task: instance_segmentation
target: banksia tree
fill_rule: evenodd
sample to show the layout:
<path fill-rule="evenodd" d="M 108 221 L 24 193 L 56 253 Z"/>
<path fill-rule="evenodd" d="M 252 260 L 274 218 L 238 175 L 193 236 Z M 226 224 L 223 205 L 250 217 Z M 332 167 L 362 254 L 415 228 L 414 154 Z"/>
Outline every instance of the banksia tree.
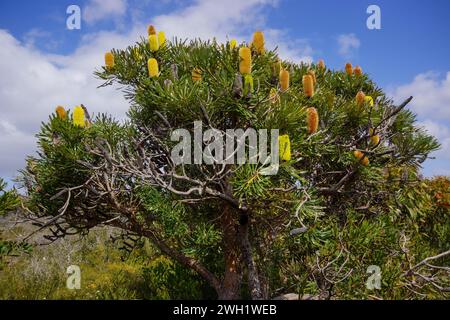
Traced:
<path fill-rule="evenodd" d="M 431 216 L 417 214 L 417 207 L 423 204 L 409 187 L 418 183 L 420 165 L 438 146 L 437 141 L 415 124 L 415 117 L 406 107 L 411 98 L 396 106 L 369 77 L 348 77 L 340 71 L 316 72 L 318 89 L 313 96 L 310 88 L 305 96 L 303 77 L 313 84 L 308 64 L 279 61 L 278 53 L 267 49 L 262 55 L 245 46 L 231 51 L 229 45 L 211 41 L 167 41 L 164 50 L 152 52 L 144 39 L 130 47 L 115 51 L 115 68 L 103 67 L 95 73 L 107 85 L 119 85 L 130 102 L 129 121 L 122 124 L 106 116 L 96 116 L 88 128 L 73 124 L 83 108 L 76 108 L 73 114 L 74 122 L 60 120 L 53 114 L 39 134 L 39 155 L 28 160 L 37 164 L 23 173 L 32 211 L 57 224 L 50 236 L 50 240 L 77 232 L 84 233 L 95 226 L 112 225 L 133 238 L 144 238 L 179 267 L 190 270 L 213 291 L 208 297 L 224 299 L 249 298 L 271 298 L 279 293 L 279 288 L 288 288 L 326 298 L 370 295 L 365 286 L 367 266 L 375 264 L 382 266 L 384 275 L 382 297 L 395 298 L 398 292 L 409 292 L 403 274 L 407 274 L 408 263 L 399 248 L 400 230 L 415 232 L 422 229 L 409 227 L 412 221 L 424 221 Z M 377 101 L 377 108 L 356 108 L 355 98 L 360 90 Z M 236 154 L 228 155 L 225 137 L 230 137 L 232 146 L 243 140 L 244 162 L 237 162 Z M 268 144 L 256 147 L 250 131 L 268 134 Z M 428 252 L 439 253 L 445 242 L 440 230 L 438 239 L 427 247 Z M 384 139 L 382 144 L 371 145 L 369 127 Z M 135 49 L 141 53 L 148 66 L 136 60 Z M 402 269 L 401 273 L 390 270 L 391 263 Z M 224 161 L 205 162 L 221 155 Z M 276 157 L 270 153 L 276 149 L 282 152 Z M 191 81 L 199 78 L 196 69 L 201 70 L 201 81 Z M 397 172 L 406 172 L 406 179 L 402 179 Z M 262 157 L 265 146 L 270 156 Z M 424 236 L 416 245 L 427 243 Z M 34 192 L 38 184 L 44 192 Z M 260 161 L 250 162 L 259 154 Z M 176 160 L 172 153 L 182 156 Z"/>

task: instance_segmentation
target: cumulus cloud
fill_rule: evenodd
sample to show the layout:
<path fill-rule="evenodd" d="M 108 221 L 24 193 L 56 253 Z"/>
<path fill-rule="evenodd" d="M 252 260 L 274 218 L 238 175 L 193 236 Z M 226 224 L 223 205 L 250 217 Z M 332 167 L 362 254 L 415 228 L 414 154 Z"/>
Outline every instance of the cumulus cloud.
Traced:
<path fill-rule="evenodd" d="M 352 56 L 356 50 L 358 50 L 360 46 L 360 41 L 355 34 L 351 33 L 349 34 L 342 34 L 338 36 L 337 40 L 339 48 L 338 49 L 338 53 L 342 56 L 346 58 Z"/>
<path fill-rule="evenodd" d="M 84 21 L 91 24 L 102 20 L 106 18 L 114 18 L 121 17 L 126 14 L 127 8 L 127 4 L 126 0 L 89 0 L 82 12 Z"/>
<path fill-rule="evenodd" d="M 425 166 L 430 166 L 430 170 L 426 170 L 429 175 L 448 174 L 450 171 L 450 70 L 444 77 L 440 77 L 438 73 L 429 71 L 416 76 L 412 82 L 399 86 L 393 90 L 391 94 L 394 98 L 395 103 L 399 103 L 409 96 L 414 97 L 408 107 L 418 115 L 419 125 L 423 127 L 431 134 L 437 138 L 441 145 L 441 149 L 430 155 L 437 160 L 428 160 Z"/>
<path fill-rule="evenodd" d="M 124 48 L 138 40 L 140 36 L 146 35 L 146 23 L 135 22 L 125 33 L 114 31 L 103 31 L 85 35 L 77 49 L 69 55 L 48 54 L 35 48 L 34 43 L 43 33 L 35 31 L 31 32 L 27 41 L 21 42 L 5 30 L 0 30 L 0 84 L 1 117 L 0 130 L 0 176 L 9 178 L 15 175 L 17 169 L 23 168 L 25 156 L 33 153 L 35 149 L 35 135 L 42 121 L 46 121 L 58 104 L 70 108 L 81 103 L 87 106 L 91 113 L 107 112 L 120 119 L 124 118 L 129 106 L 121 92 L 112 87 L 97 89 L 101 82 L 93 76 L 93 71 L 104 63 L 103 53 L 112 48 Z M 220 40 L 226 40 L 227 36 L 234 37 L 242 41 L 248 41 L 254 28 L 266 29 L 262 11 L 265 6 L 272 6 L 277 3 L 272 0 L 250 0 L 244 3 L 236 0 L 224 1 L 213 1 L 199 0 L 187 7 L 169 14 L 157 16 L 149 20 L 170 37 L 192 38 L 199 37 L 206 39 L 214 37 Z M 272 48 L 278 45 L 281 57 L 298 62 L 311 60 L 312 49 L 304 39 L 290 39 L 285 30 L 267 29 L 266 33 L 267 47 Z M 98 12 L 88 17 L 92 22 L 101 19 L 100 12 L 120 15 L 123 8 L 116 3 L 124 1 L 103 2 L 92 0 L 87 7 L 101 6 Z"/>
<path fill-rule="evenodd" d="M 445 120 L 450 121 L 450 71 L 447 72 L 445 77 L 441 78 L 437 72 L 428 72 L 417 75 L 412 82 L 398 87 L 394 91 L 393 95 L 398 98 L 405 97 L 412 95 L 414 98 L 409 107 L 421 117 L 440 121 Z"/>

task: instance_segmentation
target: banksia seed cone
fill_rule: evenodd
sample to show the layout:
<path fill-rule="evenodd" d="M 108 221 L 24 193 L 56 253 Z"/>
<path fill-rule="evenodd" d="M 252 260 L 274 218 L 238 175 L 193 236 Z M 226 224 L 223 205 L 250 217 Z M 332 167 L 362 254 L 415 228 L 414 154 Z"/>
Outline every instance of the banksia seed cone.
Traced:
<path fill-rule="evenodd" d="M 360 107 L 364 104 L 366 96 L 365 95 L 362 91 L 359 91 L 356 96 L 356 102 L 359 107 Z"/>
<path fill-rule="evenodd" d="M 241 74 L 250 74 L 251 72 L 252 61 L 250 48 L 246 47 L 243 47 L 239 49 L 239 54 L 240 60 L 239 69 Z"/>
<path fill-rule="evenodd" d="M 311 107 L 306 110 L 307 114 L 307 129 L 309 134 L 312 134 L 317 132 L 319 124 L 319 116 L 317 110 L 313 107 Z"/>
<path fill-rule="evenodd" d="M 243 89 L 244 96 L 246 96 L 252 93 L 253 91 L 254 86 L 253 77 L 249 74 L 248 74 L 244 76 L 244 91 Z"/>
<path fill-rule="evenodd" d="M 84 110 L 81 106 L 77 106 L 74 108 L 73 115 L 73 124 L 77 126 L 84 127 L 85 127 L 86 123 L 85 114 Z"/>
<path fill-rule="evenodd" d="M 61 106 L 57 106 L 55 110 L 57 114 L 58 118 L 63 120 L 66 119 L 67 115 L 66 110 Z"/>
<path fill-rule="evenodd" d="M 149 25 L 148 28 L 148 33 L 149 37 L 151 35 L 156 35 L 156 30 L 154 26 L 153 25 Z"/>
<path fill-rule="evenodd" d="M 362 76 L 362 68 L 360 66 L 356 66 L 353 71 L 353 73 L 357 76 Z"/>
<path fill-rule="evenodd" d="M 201 81 L 202 79 L 202 73 L 200 69 L 196 68 L 194 68 L 192 72 L 192 79 L 194 82 Z"/>
<path fill-rule="evenodd" d="M 237 40 L 235 39 L 231 39 L 229 43 L 231 49 L 234 49 L 237 45 Z"/>
<path fill-rule="evenodd" d="M 281 160 L 286 161 L 292 160 L 291 159 L 290 140 L 289 136 L 287 135 L 281 135 L 283 136 L 279 136 L 279 153 Z"/>
<path fill-rule="evenodd" d="M 290 83 L 290 76 L 288 71 L 284 69 L 280 70 L 279 79 L 281 90 L 283 92 L 285 92 L 287 90 L 288 90 Z"/>
<path fill-rule="evenodd" d="M 312 76 L 310 75 L 304 75 L 302 79 L 303 86 L 304 92 L 307 97 L 312 97 L 314 94 L 314 81 Z"/>
<path fill-rule="evenodd" d="M 375 105 L 374 104 L 373 98 L 370 96 L 365 96 L 365 102 L 369 104 L 371 106 Z"/>
<path fill-rule="evenodd" d="M 348 75 L 351 76 L 353 73 L 353 68 L 351 63 L 347 63 L 345 66 L 345 70 Z"/>
<path fill-rule="evenodd" d="M 159 47 L 159 44 L 157 35 L 153 34 L 151 36 L 150 34 L 148 41 L 149 39 L 149 44 L 150 50 L 151 52 L 155 52 L 158 51 Z"/>
<path fill-rule="evenodd" d="M 161 32 L 158 32 L 158 41 L 159 47 L 164 47 L 165 45 L 166 40 L 165 33 L 163 31 L 159 31 Z"/>
<path fill-rule="evenodd" d="M 111 68 L 114 67 L 115 63 L 114 59 L 114 55 L 110 52 L 106 52 L 108 53 L 105 53 L 105 64 L 107 68 Z"/>
<path fill-rule="evenodd" d="M 259 31 L 256 31 L 253 35 L 253 39 L 252 44 L 258 54 L 263 54 L 264 52 L 264 36 L 263 32 Z"/>
<path fill-rule="evenodd" d="M 325 64 L 323 59 L 320 59 L 317 64 L 317 67 L 322 70 L 325 69 Z"/>
<path fill-rule="evenodd" d="M 148 61 L 148 68 L 149 76 L 152 77 L 158 77 L 159 75 L 159 69 L 157 60 L 153 58 L 150 58 Z"/>

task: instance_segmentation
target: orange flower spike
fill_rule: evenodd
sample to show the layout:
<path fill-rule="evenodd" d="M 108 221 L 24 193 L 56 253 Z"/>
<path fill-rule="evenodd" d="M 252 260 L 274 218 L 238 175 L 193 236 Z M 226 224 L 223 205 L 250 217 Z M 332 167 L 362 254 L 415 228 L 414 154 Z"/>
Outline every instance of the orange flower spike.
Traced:
<path fill-rule="evenodd" d="M 284 91 L 288 90 L 290 83 L 290 76 L 288 71 L 284 69 L 283 68 L 280 72 L 279 79 L 281 90 L 282 92 L 286 92 Z"/>
<path fill-rule="evenodd" d="M 325 69 L 325 64 L 323 59 L 320 59 L 317 64 L 318 69 L 323 70 Z"/>
<path fill-rule="evenodd" d="M 364 105 L 365 101 L 365 97 L 366 97 L 364 93 L 365 92 L 359 91 L 357 94 L 355 100 L 356 98 L 356 104 L 360 107 Z"/>
<path fill-rule="evenodd" d="M 353 152 L 354 156 L 358 159 L 362 159 L 360 158 L 364 157 L 364 154 L 360 151 L 356 150 Z"/>
<path fill-rule="evenodd" d="M 306 110 L 307 112 L 307 129 L 309 134 L 313 134 L 317 132 L 319 125 L 319 115 L 317 111 L 314 107 L 311 107 Z"/>
<path fill-rule="evenodd" d="M 55 110 L 59 119 L 65 120 L 67 117 L 67 113 L 63 106 L 57 106 Z"/>
<path fill-rule="evenodd" d="M 149 25 L 147 30 L 148 32 L 149 37 L 151 35 L 156 35 L 156 30 L 154 26 L 153 25 Z"/>
<path fill-rule="evenodd" d="M 314 94 L 314 81 L 312 76 L 308 74 L 309 75 L 304 75 L 302 79 L 303 84 L 303 88 L 304 92 L 307 97 L 312 97 Z"/>
<path fill-rule="evenodd" d="M 316 85 L 317 81 L 316 75 L 314 70 L 308 70 L 307 74 L 311 76 L 312 77 L 314 86 Z"/>
<path fill-rule="evenodd" d="M 347 74 L 347 75 L 351 76 L 353 73 L 353 68 L 351 63 L 347 63 L 345 66 L 345 70 Z"/>
<path fill-rule="evenodd" d="M 362 76 L 363 72 L 362 73 L 362 68 L 360 66 L 356 66 L 353 71 L 353 72 L 355 75 L 356 76 Z"/>

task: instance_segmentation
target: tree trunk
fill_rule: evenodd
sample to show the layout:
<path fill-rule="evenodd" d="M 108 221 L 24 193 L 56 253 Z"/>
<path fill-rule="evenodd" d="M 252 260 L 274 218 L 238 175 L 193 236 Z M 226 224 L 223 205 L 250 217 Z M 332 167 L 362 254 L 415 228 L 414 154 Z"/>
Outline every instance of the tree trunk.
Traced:
<path fill-rule="evenodd" d="M 251 244 L 249 238 L 249 220 L 248 213 L 246 213 L 241 216 L 240 227 L 240 237 L 242 252 L 243 259 L 247 267 L 248 277 L 248 285 L 250 290 L 251 298 L 254 300 L 262 300 L 264 297 L 262 289 L 256 264 L 253 258 L 253 252 Z"/>
<path fill-rule="evenodd" d="M 235 213 L 233 209 L 230 205 L 226 204 L 221 219 L 221 224 L 223 235 L 223 246 L 225 266 L 224 275 L 221 288 L 218 292 L 218 296 L 219 300 L 231 300 L 238 299 L 242 275 L 240 268 L 240 258 L 237 227 L 236 220 L 233 214 Z"/>

